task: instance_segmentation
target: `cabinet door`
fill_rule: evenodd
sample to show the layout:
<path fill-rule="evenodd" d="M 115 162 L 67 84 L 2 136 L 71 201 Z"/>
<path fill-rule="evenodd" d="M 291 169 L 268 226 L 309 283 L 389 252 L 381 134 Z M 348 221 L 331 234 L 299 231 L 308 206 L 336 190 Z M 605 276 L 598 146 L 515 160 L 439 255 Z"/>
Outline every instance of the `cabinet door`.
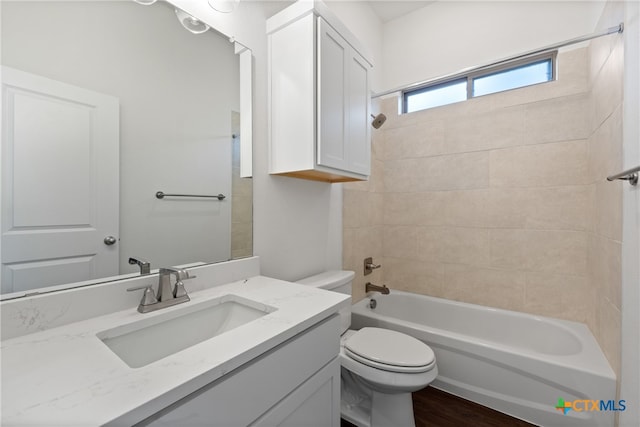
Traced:
<path fill-rule="evenodd" d="M 171 427 L 244 427 L 252 424 L 277 407 L 273 417 L 280 417 L 278 423 L 293 426 L 293 422 L 307 415 L 314 416 L 323 411 L 333 415 L 328 426 L 337 426 L 334 421 L 339 419 L 339 390 L 336 385 L 340 381 L 338 360 L 340 332 L 340 316 L 335 315 L 312 327 L 214 382 L 208 384 L 139 423 L 134 426 Z M 127 420 L 121 419 L 109 425 L 132 425 Z M 301 400 L 297 400 L 308 390 L 308 396 Z M 319 371 L 326 374 L 318 376 Z M 321 420 L 328 419 L 326 414 Z"/>
<path fill-rule="evenodd" d="M 347 67 L 350 45 L 331 27 L 320 16 L 317 20 L 318 41 L 317 88 L 318 127 L 317 148 L 317 164 L 343 170 L 348 170 L 348 155 L 346 148 L 348 137 L 347 133 L 348 127 L 346 122 L 347 114 L 347 101 L 346 97 L 348 80 Z"/>
<path fill-rule="evenodd" d="M 340 427 L 340 358 L 336 358 L 290 394 L 254 423 L 250 427 L 299 427 L 303 426 L 316 427 Z"/>
<path fill-rule="evenodd" d="M 354 49 L 350 49 L 347 62 L 348 92 L 348 117 L 347 121 L 348 129 L 348 142 L 346 146 L 348 165 L 350 171 L 365 175 L 370 175 L 371 139 L 370 135 L 371 129 L 370 121 L 369 64 Z"/>

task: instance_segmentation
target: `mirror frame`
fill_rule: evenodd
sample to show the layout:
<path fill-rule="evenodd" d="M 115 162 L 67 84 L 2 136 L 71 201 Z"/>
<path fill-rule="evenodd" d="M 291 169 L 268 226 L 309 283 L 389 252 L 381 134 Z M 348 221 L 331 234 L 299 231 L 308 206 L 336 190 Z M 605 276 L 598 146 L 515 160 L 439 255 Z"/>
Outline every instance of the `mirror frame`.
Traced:
<path fill-rule="evenodd" d="M 242 119 L 240 125 L 240 133 L 242 137 L 240 141 L 240 178 L 249 178 L 253 177 L 253 116 L 252 112 L 253 96 L 253 57 L 252 50 L 244 44 L 237 41 L 234 35 L 230 35 L 224 32 L 219 24 L 224 23 L 225 19 L 231 20 L 233 12 L 227 14 L 218 12 L 211 9 L 212 13 L 217 14 L 214 19 L 206 13 L 200 13 L 185 9 L 191 9 L 192 1 L 186 0 L 163 0 L 168 4 L 176 8 L 190 13 L 193 17 L 209 25 L 209 31 L 213 31 L 227 38 L 234 46 L 234 51 L 239 60 L 240 104 L 240 115 Z M 138 277 L 140 273 L 128 273 L 115 276 L 106 277 L 80 282 L 75 282 L 0 295 L 0 301 L 4 301 L 51 293 L 55 292 L 107 283 L 111 283 Z M 194 266 L 208 265 L 227 261 L 193 263 Z M 148 5 L 141 5 L 141 7 L 152 6 L 153 2 Z M 151 275 L 158 274 L 152 271 Z M 2 76 L 0 70 L 0 81 Z"/>

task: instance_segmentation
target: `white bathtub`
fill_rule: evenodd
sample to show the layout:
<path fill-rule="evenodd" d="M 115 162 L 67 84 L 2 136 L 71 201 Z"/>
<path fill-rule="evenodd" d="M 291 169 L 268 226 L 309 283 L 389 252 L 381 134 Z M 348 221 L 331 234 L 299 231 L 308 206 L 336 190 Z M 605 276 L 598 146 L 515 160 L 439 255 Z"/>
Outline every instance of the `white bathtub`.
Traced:
<path fill-rule="evenodd" d="M 352 311 L 352 329 L 359 329 L 366 326 L 376 326 L 400 331 L 415 337 L 428 344 L 435 352 L 439 375 L 431 385 L 437 388 L 540 426 L 614 426 L 614 411 L 581 411 L 571 410 L 566 414 L 554 408 L 561 397 L 566 402 L 577 400 L 614 400 L 616 389 L 615 375 L 591 333 L 584 324 L 531 315 L 392 290 L 390 295 L 371 294 L 378 304 L 374 310 L 369 307 L 371 297 L 354 304 Z M 576 405 L 581 410 L 585 403 Z"/>

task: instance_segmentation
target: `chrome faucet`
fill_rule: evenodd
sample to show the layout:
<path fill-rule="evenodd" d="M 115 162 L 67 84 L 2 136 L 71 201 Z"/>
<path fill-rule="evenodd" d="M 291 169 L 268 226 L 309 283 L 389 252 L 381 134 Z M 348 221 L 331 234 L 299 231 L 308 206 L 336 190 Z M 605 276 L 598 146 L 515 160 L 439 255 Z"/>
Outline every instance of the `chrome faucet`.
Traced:
<path fill-rule="evenodd" d="M 153 292 L 152 285 L 144 285 L 127 289 L 127 291 L 131 291 L 144 289 L 144 293 L 138 308 L 139 313 L 145 313 L 189 301 L 190 299 L 184 287 L 183 280 L 195 278 L 197 276 L 190 276 L 188 270 L 171 268 L 160 268 L 158 278 L 158 284 L 157 293 Z M 177 278 L 172 290 L 171 277 L 173 273 Z"/>
<path fill-rule="evenodd" d="M 130 265 L 134 265 L 136 264 L 139 266 L 141 275 L 146 275 L 150 274 L 150 264 L 149 262 L 144 260 L 139 260 L 131 257 L 127 260 Z"/>
<path fill-rule="evenodd" d="M 379 292 L 386 295 L 390 293 L 390 289 L 385 285 L 379 286 L 373 284 L 369 282 L 367 282 L 365 286 L 365 290 L 367 293 L 370 292 Z"/>

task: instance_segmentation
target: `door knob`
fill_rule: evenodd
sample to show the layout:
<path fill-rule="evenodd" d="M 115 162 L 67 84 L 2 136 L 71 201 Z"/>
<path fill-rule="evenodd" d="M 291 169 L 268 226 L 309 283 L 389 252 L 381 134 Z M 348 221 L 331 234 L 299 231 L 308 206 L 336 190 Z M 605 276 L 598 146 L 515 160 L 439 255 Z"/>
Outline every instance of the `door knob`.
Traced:
<path fill-rule="evenodd" d="M 117 241 L 117 239 L 113 236 L 108 236 L 104 238 L 104 241 L 105 245 L 112 245 L 116 243 Z"/>

